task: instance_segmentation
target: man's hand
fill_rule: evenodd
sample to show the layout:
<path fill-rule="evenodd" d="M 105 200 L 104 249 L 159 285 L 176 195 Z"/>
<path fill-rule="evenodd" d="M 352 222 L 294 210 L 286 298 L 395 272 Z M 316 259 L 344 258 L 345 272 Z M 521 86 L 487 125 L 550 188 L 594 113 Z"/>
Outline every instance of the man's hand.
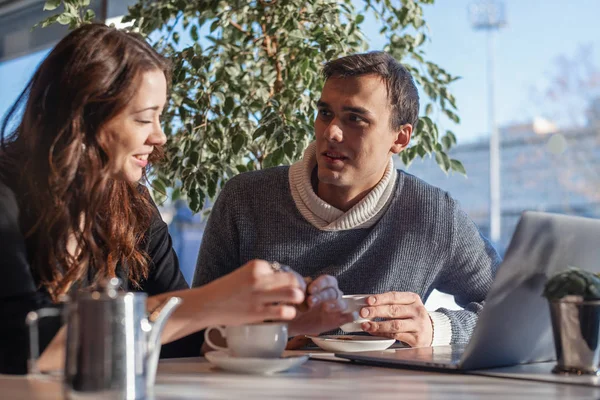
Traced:
<path fill-rule="evenodd" d="M 337 280 L 333 277 L 329 275 L 322 275 L 310 283 L 307 289 L 307 302 L 309 309 L 305 312 L 299 312 L 294 320 L 289 323 L 289 332 L 291 336 L 303 334 L 316 335 L 337 328 L 346 323 L 352 321 L 358 317 L 350 313 L 346 313 L 347 304 L 342 298 L 342 292 L 339 290 Z"/>
<path fill-rule="evenodd" d="M 431 319 L 420 298 L 417 294 L 410 292 L 388 292 L 381 294 L 371 296 L 367 298 L 367 302 L 368 306 L 362 308 L 360 312 L 361 317 L 370 319 L 377 318 L 385 318 L 386 320 L 376 322 L 374 321 L 362 323 L 363 330 L 373 335 L 392 338 L 399 340 L 413 347 L 426 347 L 431 346 L 433 338 L 433 328 Z"/>

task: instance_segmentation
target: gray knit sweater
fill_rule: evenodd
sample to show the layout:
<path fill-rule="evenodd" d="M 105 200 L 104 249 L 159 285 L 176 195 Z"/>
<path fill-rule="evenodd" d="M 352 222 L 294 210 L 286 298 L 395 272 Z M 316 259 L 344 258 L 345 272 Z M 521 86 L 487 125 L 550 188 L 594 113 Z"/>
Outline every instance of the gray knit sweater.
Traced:
<path fill-rule="evenodd" d="M 289 265 L 301 275 L 315 277 L 322 274 L 329 274 L 337 278 L 341 290 L 346 294 L 382 293 L 389 291 L 407 291 L 417 293 L 425 301 L 434 289 L 453 295 L 456 301 L 464 310 L 437 309 L 451 320 L 452 332 L 451 344 L 468 342 L 500 261 L 497 253 L 455 201 L 445 192 L 399 170 L 395 190 L 387 209 L 377 223 L 369 228 L 338 231 L 323 231 L 313 226 L 300 214 L 292 197 L 288 179 L 288 167 L 278 167 L 265 170 L 240 174 L 226 184 L 215 203 L 203 237 L 194 278 L 193 287 L 206 284 L 234 270 L 252 259 L 274 260 Z"/>

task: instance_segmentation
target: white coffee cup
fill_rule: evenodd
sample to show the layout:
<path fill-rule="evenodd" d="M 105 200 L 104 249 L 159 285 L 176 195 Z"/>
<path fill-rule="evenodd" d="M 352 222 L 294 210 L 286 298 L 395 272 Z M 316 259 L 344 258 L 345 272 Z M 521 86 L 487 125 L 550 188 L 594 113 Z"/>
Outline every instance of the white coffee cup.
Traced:
<path fill-rule="evenodd" d="M 236 357 L 267 358 L 280 358 L 287 344 L 288 336 L 288 328 L 287 323 L 273 322 L 275 323 L 264 323 L 222 327 L 223 326 L 212 326 L 207 328 L 205 332 L 205 340 L 212 348 L 224 351 Z M 215 345 L 210 339 L 210 333 L 213 329 L 218 330 L 227 341 L 227 347 Z"/>
<path fill-rule="evenodd" d="M 360 317 L 360 310 L 364 307 L 368 305 L 366 301 L 370 294 L 362 294 L 360 295 L 344 295 L 343 298 L 347 304 L 347 313 L 356 312 L 359 318 L 351 322 L 344 324 L 340 327 L 345 333 L 358 332 L 363 331 L 361 324 L 371 320 Z"/>

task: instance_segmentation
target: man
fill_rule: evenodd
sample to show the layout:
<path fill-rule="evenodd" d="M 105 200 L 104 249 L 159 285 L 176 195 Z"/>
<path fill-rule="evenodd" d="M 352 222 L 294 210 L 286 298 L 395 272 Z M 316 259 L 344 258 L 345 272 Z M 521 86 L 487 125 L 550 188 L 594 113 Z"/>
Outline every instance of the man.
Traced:
<path fill-rule="evenodd" d="M 392 57 L 382 51 L 345 57 L 331 62 L 324 67 L 325 84 L 318 105 L 318 115 L 314 123 L 316 140 L 307 147 L 302 160 L 289 167 L 279 167 L 240 175 L 227 182 L 214 206 L 199 254 L 194 285 L 206 284 L 254 258 L 273 260 L 289 265 L 303 276 L 331 275 L 336 278 L 342 291 L 348 294 L 371 294 L 360 316 L 378 321 L 363 323 L 363 330 L 374 335 L 394 338 L 415 347 L 467 342 L 473 329 L 500 260 L 496 252 L 454 200 L 445 192 L 393 167 L 392 156 L 407 148 L 418 119 L 419 103 L 418 93 L 410 73 Z M 422 304 L 434 289 L 451 294 L 463 310 L 440 309 L 429 313 Z"/>

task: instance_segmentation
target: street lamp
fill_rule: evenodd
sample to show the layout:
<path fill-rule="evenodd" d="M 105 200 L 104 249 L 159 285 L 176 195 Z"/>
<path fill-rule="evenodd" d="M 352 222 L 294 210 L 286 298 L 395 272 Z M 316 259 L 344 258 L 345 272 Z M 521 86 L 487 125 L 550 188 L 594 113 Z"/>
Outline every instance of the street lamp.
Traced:
<path fill-rule="evenodd" d="M 490 136 L 489 146 L 490 154 L 489 164 L 490 174 L 490 239 L 495 243 L 499 243 L 501 232 L 500 163 L 500 139 L 498 130 L 495 119 L 494 92 L 494 33 L 506 24 L 505 15 L 505 11 L 503 3 L 493 0 L 481 0 L 473 2 L 469 6 L 469 14 L 472 26 L 476 30 L 483 30 L 487 32 L 487 40 L 488 44 L 487 55 L 488 107 L 488 112 Z"/>

